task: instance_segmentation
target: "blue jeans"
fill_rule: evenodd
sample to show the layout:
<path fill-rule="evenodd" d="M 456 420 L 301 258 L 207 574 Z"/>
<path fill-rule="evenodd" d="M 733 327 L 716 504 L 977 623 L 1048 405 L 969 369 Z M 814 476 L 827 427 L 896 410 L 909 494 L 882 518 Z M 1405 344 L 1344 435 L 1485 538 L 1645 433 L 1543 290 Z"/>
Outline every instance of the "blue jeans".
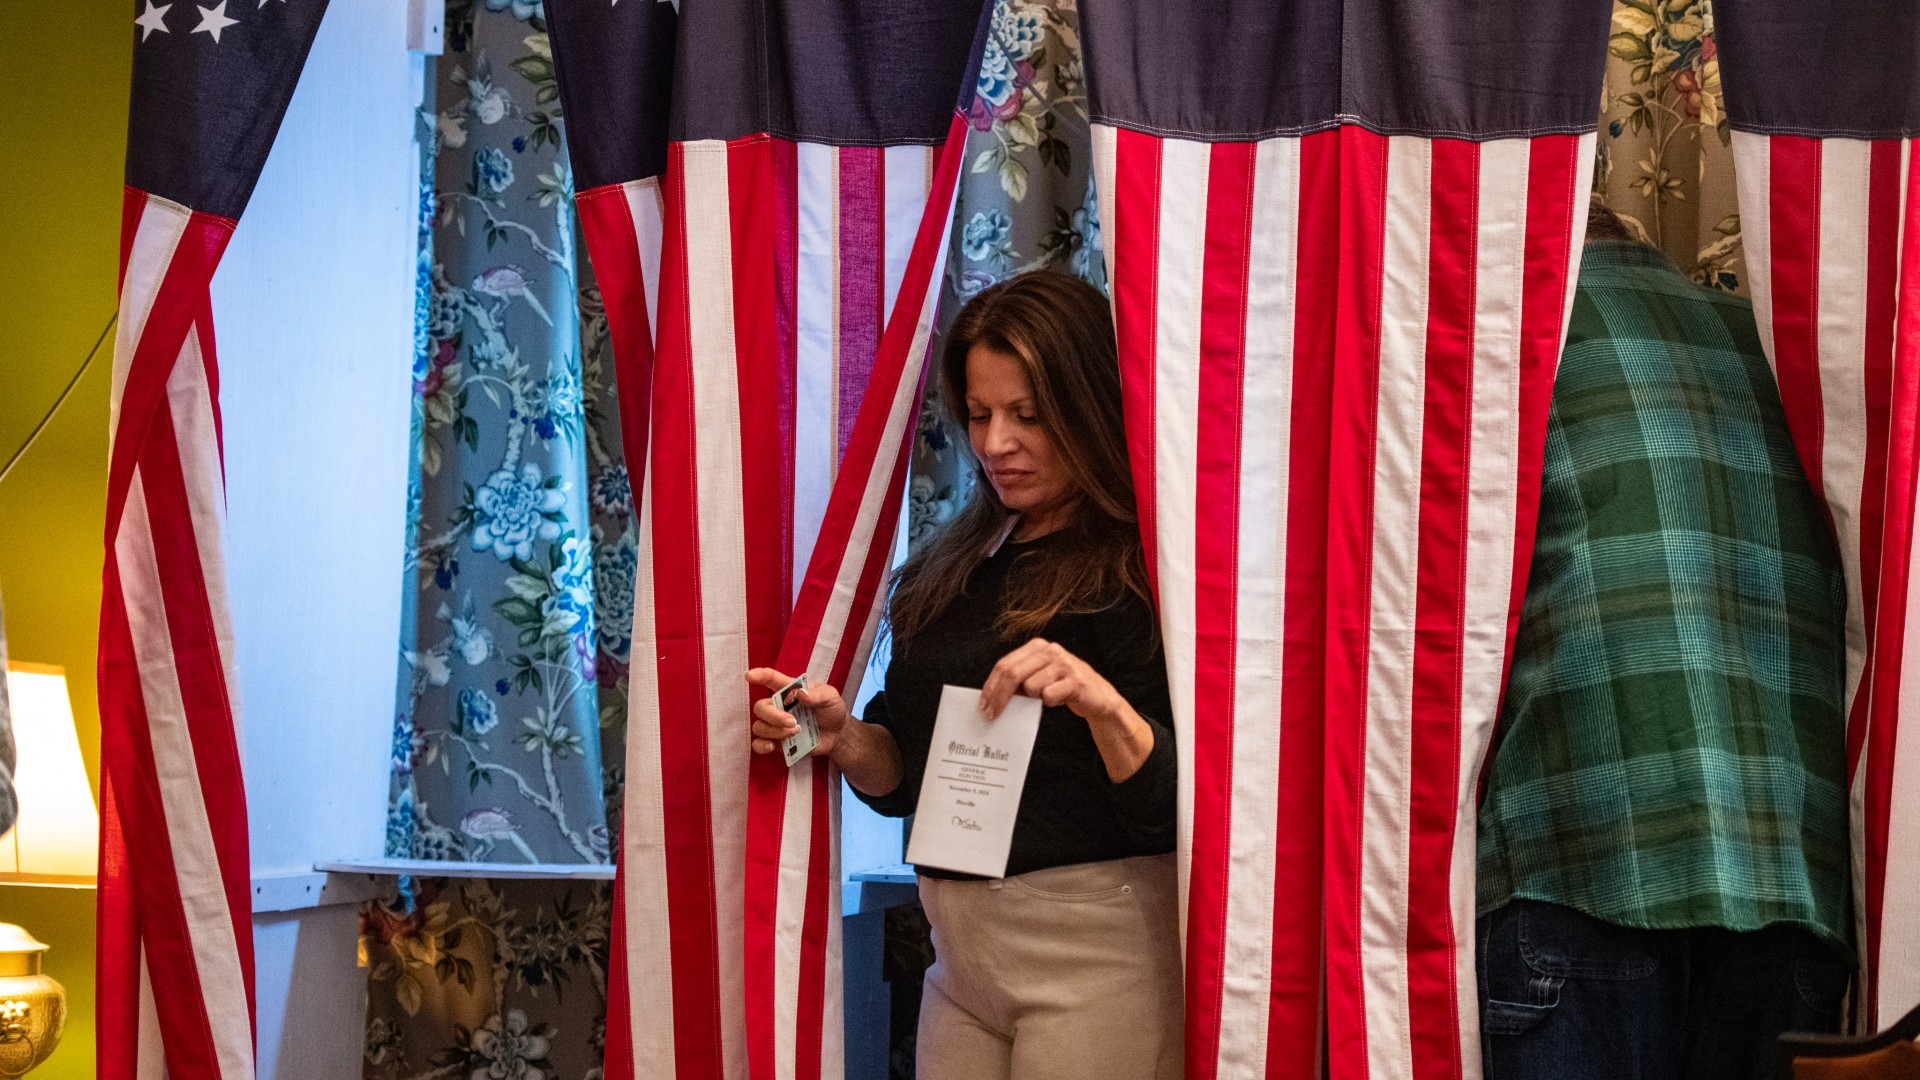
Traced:
<path fill-rule="evenodd" d="M 1645 930 L 1615 926 L 1564 906 L 1517 899 L 1478 920 L 1478 960 L 1485 1080 L 1772 1080 L 1777 1074 L 1775 1040 L 1782 1031 L 1836 1031 L 1850 971 L 1848 961 L 1808 930 L 1782 924 L 1747 933 L 1721 929 Z"/>

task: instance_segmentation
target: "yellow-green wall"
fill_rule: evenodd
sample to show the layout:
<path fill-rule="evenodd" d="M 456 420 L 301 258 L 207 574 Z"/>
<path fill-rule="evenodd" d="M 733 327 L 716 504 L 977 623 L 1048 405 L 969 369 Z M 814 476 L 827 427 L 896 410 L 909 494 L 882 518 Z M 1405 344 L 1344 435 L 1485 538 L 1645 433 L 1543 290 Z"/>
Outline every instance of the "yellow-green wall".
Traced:
<path fill-rule="evenodd" d="M 114 309 L 118 233 L 134 10 L 130 0 L 0 0 L 0 96 L 9 117 L 0 162 L 0 460 L 10 456 L 70 376 Z M 99 598 L 110 341 L 51 427 L 0 488 L 0 596 L 12 658 L 66 666 L 90 776 L 98 780 L 98 723 L 93 671 Z M 0 921 L 18 922 L 51 946 L 46 968 L 69 990 L 70 1018 L 64 1042 L 34 1080 L 89 1080 L 94 1074 L 93 1022 L 94 978 L 93 890 L 0 887 Z"/>

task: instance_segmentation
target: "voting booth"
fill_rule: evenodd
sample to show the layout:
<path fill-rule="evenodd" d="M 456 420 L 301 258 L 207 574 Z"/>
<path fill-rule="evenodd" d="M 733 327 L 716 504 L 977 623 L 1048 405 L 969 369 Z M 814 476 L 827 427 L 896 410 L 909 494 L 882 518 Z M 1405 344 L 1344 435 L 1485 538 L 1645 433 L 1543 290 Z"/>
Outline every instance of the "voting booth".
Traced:
<path fill-rule="evenodd" d="M 619 834 L 574 827 L 578 875 L 611 876 L 603 1075 L 774 1080 L 869 1076 L 885 1066 L 888 992 L 878 979 L 885 910 L 913 902 L 912 861 L 993 875 L 1022 759 L 955 712 L 912 833 L 856 804 L 826 758 L 749 753 L 747 668 L 770 667 L 840 687 L 858 711 L 884 678 L 886 581 L 906 553 L 909 460 L 943 319 L 952 316 L 954 246 L 993 253 L 1005 226 L 953 214 L 965 176 L 1028 182 L 969 135 L 1011 129 L 1052 156 L 1083 153 L 1093 180 L 1056 260 L 1105 285 L 1116 322 L 1130 461 L 1173 693 L 1189 1076 L 1469 1077 L 1479 1074 L 1473 928 L 1475 812 L 1530 556 L 1547 413 L 1586 221 L 1606 58 L 1643 48 L 1606 0 L 1453 3 L 1077 0 L 1073 86 L 1092 127 L 1084 150 L 1054 149 L 1051 121 L 1018 122 L 1042 17 L 1013 3 L 872 4 L 798 0 L 486 1 L 526 22 L 525 73 L 567 158 L 528 199 L 570 200 L 595 280 L 619 407 L 617 439 L 634 527 Z M 243 1078 L 255 1072 L 257 909 L 354 880 L 356 902 L 429 869 L 366 850 L 328 858 L 249 826 L 248 809 L 293 799 L 242 766 L 234 628 L 266 625 L 262 601 L 229 588 L 224 493 L 271 486 L 224 456 L 223 425 L 272 425 L 221 381 L 215 339 L 254 326 L 212 284 L 230 245 L 256 267 L 291 254 L 239 232 L 328 11 L 291 0 L 190 26 L 150 4 L 139 22 L 121 264 L 102 629 L 101 1075 Z M 1852 1022 L 1867 1030 L 1920 1000 L 1920 740 L 1906 663 L 1920 411 L 1920 10 L 1873 0 L 1804 5 L 1719 0 L 1711 14 L 1755 311 L 1806 470 L 1830 513 L 1849 583 L 1848 736 L 1860 966 Z M 519 457 L 474 486 L 463 541 L 520 577 L 515 629 L 592 643 L 578 599 L 593 556 L 560 539 L 564 484 L 524 478 Z M 532 306 L 533 274 L 502 262 L 455 284 L 475 307 Z M 486 853 L 525 844 L 510 816 L 471 807 L 446 836 Z M 491 210 L 514 177 L 506 151 L 459 182 Z M 477 640 L 448 608 L 449 646 L 407 657 L 424 680 Z M 475 744 L 500 718 L 483 685 L 457 707 Z M 461 69 L 475 126 L 497 105 L 478 65 Z M 326 118 L 296 113 L 289 129 L 320 160 Z M 444 358 L 415 373 L 423 402 L 448 385 Z M 994 739 L 1038 723 L 1036 702 L 1000 718 Z M 287 855 L 262 887 L 248 847 Z M 297 933 L 259 954 L 292 971 Z M 541 382 L 542 410 L 579 387 Z M 257 200 L 288 221 L 286 189 Z M 396 467 L 378 497 L 405 503 Z M 272 298 L 231 284 L 252 311 Z"/>

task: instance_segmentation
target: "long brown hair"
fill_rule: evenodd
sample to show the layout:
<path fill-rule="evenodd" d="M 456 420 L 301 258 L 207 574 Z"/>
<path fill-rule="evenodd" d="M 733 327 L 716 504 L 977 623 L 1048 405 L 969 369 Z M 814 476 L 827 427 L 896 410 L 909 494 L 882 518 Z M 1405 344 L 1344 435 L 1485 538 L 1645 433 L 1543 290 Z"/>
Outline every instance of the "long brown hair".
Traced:
<path fill-rule="evenodd" d="M 995 629 L 1006 639 L 1031 636 L 1057 615 L 1107 610 L 1134 596 L 1150 601 L 1125 440 L 1115 334 L 1107 300 L 1095 288 L 1064 274 L 1036 271 L 990 287 L 973 297 L 960 312 L 946 338 L 939 371 L 941 400 L 960 431 L 967 431 L 967 357 L 976 344 L 1017 358 L 1031 384 L 1037 421 L 1058 450 L 1079 495 L 1071 521 L 1048 543 L 1017 558 Z M 976 459 L 972 493 L 958 515 L 898 570 L 888 609 L 891 632 L 903 642 L 933 621 L 965 590 L 969 578 L 1007 526 L 1009 515 Z"/>

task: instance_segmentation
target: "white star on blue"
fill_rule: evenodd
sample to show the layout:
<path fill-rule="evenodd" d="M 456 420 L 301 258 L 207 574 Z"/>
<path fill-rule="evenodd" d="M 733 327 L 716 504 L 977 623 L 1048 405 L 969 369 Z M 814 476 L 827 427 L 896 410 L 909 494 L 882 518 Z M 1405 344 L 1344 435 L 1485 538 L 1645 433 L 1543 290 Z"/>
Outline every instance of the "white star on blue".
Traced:
<path fill-rule="evenodd" d="M 145 41 L 155 32 L 165 33 L 170 32 L 164 23 L 164 17 L 171 5 L 154 5 L 151 0 L 146 0 L 147 8 L 135 20 L 136 24 L 141 30 L 141 42 Z"/>
<path fill-rule="evenodd" d="M 228 17 L 225 13 L 228 0 L 221 0 L 220 4 L 210 8 L 199 8 L 202 20 L 192 33 L 208 33 L 216 45 L 220 42 L 221 32 L 227 27 L 237 24 L 238 20 Z"/>

